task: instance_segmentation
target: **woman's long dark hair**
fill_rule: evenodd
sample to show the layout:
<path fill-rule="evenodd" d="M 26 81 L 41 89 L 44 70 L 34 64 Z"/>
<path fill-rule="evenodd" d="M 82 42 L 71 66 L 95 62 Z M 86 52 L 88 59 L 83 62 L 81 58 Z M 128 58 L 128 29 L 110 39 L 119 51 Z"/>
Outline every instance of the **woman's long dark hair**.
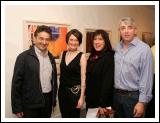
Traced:
<path fill-rule="evenodd" d="M 106 51 L 113 51 L 110 41 L 108 33 L 104 30 L 100 29 L 98 31 L 97 29 L 94 33 L 93 40 L 92 39 L 92 44 L 91 53 L 96 52 L 94 47 L 93 46 L 93 42 L 95 37 L 99 35 L 101 35 L 104 40 L 105 44 L 104 48 L 101 50 Z"/>
<path fill-rule="evenodd" d="M 100 29 L 98 31 L 97 29 L 94 33 L 92 41 L 91 54 L 92 55 L 90 55 L 88 60 L 90 61 L 94 61 L 100 57 L 103 53 L 107 51 L 115 53 L 114 52 L 113 50 L 110 42 L 108 33 L 104 30 Z M 99 35 L 101 35 L 105 43 L 105 44 L 104 48 L 100 51 L 96 51 L 93 45 L 94 39 L 97 35 L 98 36 Z"/>

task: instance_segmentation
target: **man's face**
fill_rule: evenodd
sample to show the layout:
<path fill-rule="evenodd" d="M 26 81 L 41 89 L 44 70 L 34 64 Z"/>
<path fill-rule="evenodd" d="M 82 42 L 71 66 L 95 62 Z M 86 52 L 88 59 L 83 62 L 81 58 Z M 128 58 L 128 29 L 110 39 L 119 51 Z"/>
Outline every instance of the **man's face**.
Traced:
<path fill-rule="evenodd" d="M 39 33 L 38 33 L 34 40 L 34 43 L 37 48 L 43 52 L 44 51 L 46 51 L 50 40 L 50 35 L 46 32 L 41 32 Z"/>
<path fill-rule="evenodd" d="M 120 24 L 120 28 L 119 29 L 121 37 L 123 41 L 131 42 L 135 36 L 136 34 L 136 28 L 134 26 L 128 25 L 123 22 Z"/>

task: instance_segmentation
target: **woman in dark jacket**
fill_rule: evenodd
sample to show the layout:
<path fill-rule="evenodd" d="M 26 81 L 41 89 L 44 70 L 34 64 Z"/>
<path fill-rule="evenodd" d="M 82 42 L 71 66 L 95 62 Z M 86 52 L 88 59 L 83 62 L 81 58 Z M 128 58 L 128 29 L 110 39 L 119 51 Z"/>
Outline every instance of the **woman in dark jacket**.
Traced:
<path fill-rule="evenodd" d="M 105 113 L 106 109 L 106 107 L 108 107 L 112 106 L 113 95 L 114 71 L 114 52 L 112 49 L 110 42 L 109 37 L 107 32 L 103 30 L 96 30 L 93 37 L 92 49 L 91 54 L 87 62 L 87 66 L 86 85 L 86 106 L 87 110 L 91 108 L 99 108 L 99 110 L 102 114 Z"/>

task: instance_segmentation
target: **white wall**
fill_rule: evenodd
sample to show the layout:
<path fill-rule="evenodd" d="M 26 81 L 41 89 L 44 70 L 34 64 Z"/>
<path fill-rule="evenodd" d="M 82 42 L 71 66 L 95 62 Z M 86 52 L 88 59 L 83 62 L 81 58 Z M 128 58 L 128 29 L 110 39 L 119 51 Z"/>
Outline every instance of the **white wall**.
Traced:
<path fill-rule="evenodd" d="M 13 72 L 14 65 L 17 55 L 24 50 L 23 45 L 23 20 L 36 20 L 48 22 L 67 24 L 71 25 L 71 28 L 76 28 L 80 30 L 84 35 L 86 28 L 97 29 L 104 29 L 112 31 L 112 37 L 111 42 L 114 48 L 119 39 L 118 30 L 118 22 L 121 17 L 128 16 L 132 16 L 136 20 L 139 30 L 138 35 L 141 37 L 142 32 L 154 32 L 155 26 L 154 20 L 155 16 L 154 7 L 148 6 L 136 6 L 138 5 L 130 6 L 129 5 L 121 6 L 116 5 L 114 6 L 110 5 L 106 6 L 82 6 L 78 5 L 74 6 L 62 6 L 64 5 L 56 6 L 51 5 L 49 6 L 38 6 L 32 5 L 34 6 L 11 5 L 7 5 L 5 8 L 5 117 L 9 118 L 10 117 L 15 117 L 12 113 L 11 106 L 11 83 Z M 85 35 L 83 41 L 83 43 L 80 50 L 85 51 Z"/>

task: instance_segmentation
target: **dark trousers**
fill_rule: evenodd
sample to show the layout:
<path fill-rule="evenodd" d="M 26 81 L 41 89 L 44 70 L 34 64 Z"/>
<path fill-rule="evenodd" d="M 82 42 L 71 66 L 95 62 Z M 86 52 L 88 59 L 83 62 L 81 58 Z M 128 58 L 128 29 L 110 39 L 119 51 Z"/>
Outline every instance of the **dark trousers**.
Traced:
<path fill-rule="evenodd" d="M 70 97 L 72 96 L 64 90 L 66 89 L 62 87 L 60 87 L 59 90 L 58 95 L 59 103 L 60 111 L 63 119 L 64 118 L 80 118 L 80 109 L 76 108 L 76 107 L 78 103 L 78 100 L 75 104 Z"/>
<path fill-rule="evenodd" d="M 134 117 L 133 110 L 134 112 L 134 107 L 138 101 L 139 97 L 139 93 L 138 91 L 132 92 L 124 92 L 116 91 L 115 89 L 114 96 L 114 102 L 113 107 L 115 111 L 115 117 L 120 118 L 132 118 Z"/>
<path fill-rule="evenodd" d="M 23 114 L 24 112 L 24 116 L 22 117 L 27 118 L 50 118 L 51 117 L 52 107 L 52 97 L 51 93 L 46 93 L 48 94 L 43 94 L 45 101 L 45 106 L 44 107 L 36 108 L 31 108 L 33 109 L 29 108 L 25 108 L 24 106 Z"/>

